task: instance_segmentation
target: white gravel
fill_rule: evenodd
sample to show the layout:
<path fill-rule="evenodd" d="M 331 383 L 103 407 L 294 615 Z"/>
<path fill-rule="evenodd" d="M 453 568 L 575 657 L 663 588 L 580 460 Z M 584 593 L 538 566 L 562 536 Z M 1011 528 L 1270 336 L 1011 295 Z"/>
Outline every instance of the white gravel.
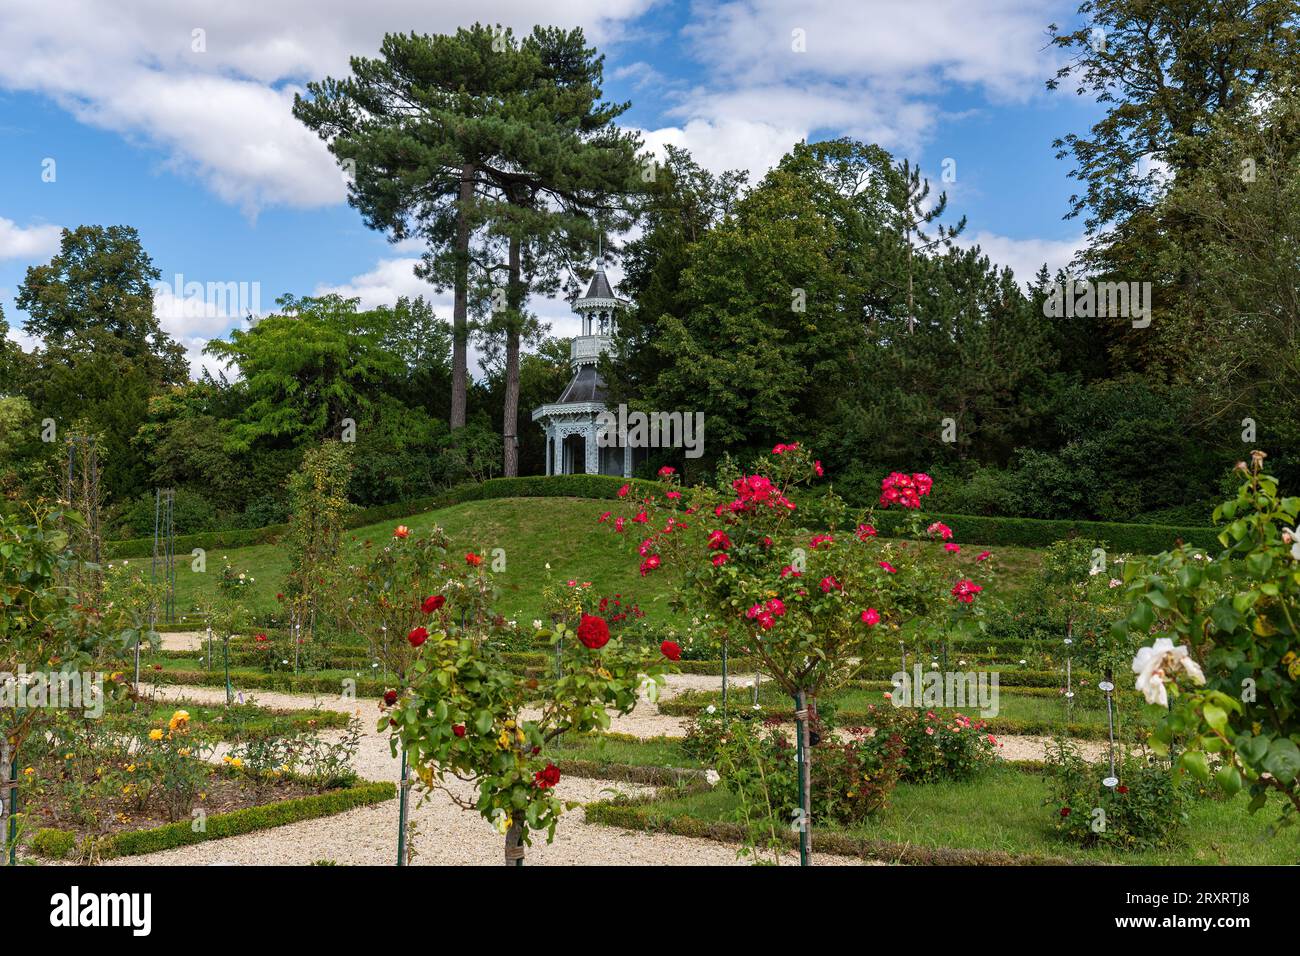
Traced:
<path fill-rule="evenodd" d="M 359 865 L 391 865 L 396 852 L 396 800 L 334 816 L 158 853 L 112 861 L 115 865 L 188 864 L 307 864 L 320 860 Z M 737 857 L 735 847 L 706 840 L 618 829 L 586 823 L 582 810 L 574 810 L 560 824 L 554 844 L 546 845 L 540 837 L 528 851 L 526 863 L 549 865 L 730 865 L 748 862 Z M 443 793 L 412 801 L 411 817 L 415 827 L 416 865 L 490 865 L 502 862 L 503 838 L 474 812 L 461 810 Z M 362 734 L 356 761 L 357 772 L 365 779 L 398 781 L 399 763 L 390 753 L 387 738 L 373 730 L 378 707 L 377 699 L 346 700 L 335 696 L 252 691 L 243 695 L 263 706 L 287 709 L 316 708 L 354 713 L 361 718 Z M 631 715 L 613 718 L 610 730 L 642 736 L 683 736 L 687 719 L 659 714 L 656 706 L 644 700 Z M 649 792 L 646 787 L 632 783 L 565 777 L 557 790 L 563 798 L 586 803 L 608 798 L 613 792 L 636 796 Z M 1051 739 L 1045 737 L 1000 736 L 999 756 L 1011 760 L 1042 760 Z M 223 688 L 159 685 L 148 688 L 163 700 L 180 698 L 215 703 L 225 700 Z M 721 677 L 709 675 L 669 675 L 662 695 L 667 698 L 687 690 L 718 690 Z M 1104 759 L 1105 745 L 1096 741 L 1078 741 L 1087 759 Z M 822 865 L 862 864 L 860 860 L 815 853 L 815 862 Z M 748 688 L 753 678 L 736 677 L 730 685 L 740 692 Z M 455 783 L 465 795 L 471 792 L 467 784 Z"/>
<path fill-rule="evenodd" d="M 339 864 L 390 865 L 396 855 L 397 805 L 396 800 L 334 816 L 148 855 L 111 861 L 113 865 L 190 864 L 307 864 L 329 859 Z M 624 830 L 586 823 L 582 810 L 575 810 L 560 822 L 554 844 L 546 845 L 542 835 L 528 851 L 526 863 L 550 865 L 731 865 L 747 863 L 736 856 L 736 847 L 708 840 Z M 414 799 L 410 816 L 416 827 L 416 865 L 486 865 L 502 863 L 504 839 L 476 813 L 460 809 L 443 793 Z M 373 730 L 378 701 L 372 698 L 357 701 L 275 692 L 244 694 L 263 706 L 288 709 L 312 707 L 360 714 L 363 733 L 354 767 L 364 779 L 398 781 L 401 765 L 390 753 L 388 739 Z M 651 788 L 627 782 L 565 777 L 556 791 L 562 798 L 585 803 L 606 799 L 617 793 L 637 796 L 649 793 Z M 681 736 L 683 719 L 657 715 L 655 706 L 644 701 L 630 717 L 616 719 L 611 729 L 648 736 L 669 731 Z M 158 685 L 149 688 L 163 699 L 184 699 L 216 703 L 224 701 L 224 688 Z M 817 853 L 813 861 L 821 865 L 854 865 L 864 861 Z M 463 797 L 472 792 L 468 784 L 454 783 Z M 226 750 L 219 747 L 214 759 Z M 792 855 L 785 862 L 798 862 Z"/>

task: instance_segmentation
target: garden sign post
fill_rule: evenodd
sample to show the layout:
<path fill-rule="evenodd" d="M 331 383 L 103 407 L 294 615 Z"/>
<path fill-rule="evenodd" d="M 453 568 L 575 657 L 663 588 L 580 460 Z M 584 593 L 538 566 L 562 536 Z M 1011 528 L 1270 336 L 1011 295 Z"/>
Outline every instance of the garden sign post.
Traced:
<path fill-rule="evenodd" d="M 795 696 L 795 714 L 797 727 L 796 748 L 798 775 L 798 806 L 796 824 L 799 834 L 800 866 L 808 866 L 811 862 L 811 811 L 810 803 L 811 789 L 809 755 L 809 735 L 807 701 L 806 693 L 800 689 Z"/>
<path fill-rule="evenodd" d="M 1109 746 L 1109 775 L 1102 783 L 1109 788 L 1115 787 L 1119 783 L 1115 770 L 1115 748 L 1114 717 L 1112 695 L 1114 688 L 1112 681 L 1112 668 L 1107 666 L 1105 675 L 1106 679 L 1099 683 L 1099 688 L 1104 692 L 1107 706 Z"/>
<path fill-rule="evenodd" d="M 1072 636 L 1072 627 L 1067 632 L 1067 636 L 1064 641 L 1066 648 L 1066 668 L 1067 686 L 1065 695 L 1067 707 L 1067 723 L 1072 719 L 1072 707 L 1074 695 L 1072 688 L 1072 661 L 1071 654 L 1073 641 Z"/>

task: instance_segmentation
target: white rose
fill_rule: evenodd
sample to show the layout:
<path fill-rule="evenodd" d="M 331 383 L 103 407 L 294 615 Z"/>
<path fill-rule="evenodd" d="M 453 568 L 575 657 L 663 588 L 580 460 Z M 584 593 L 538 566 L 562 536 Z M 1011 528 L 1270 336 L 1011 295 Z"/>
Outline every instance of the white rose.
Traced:
<path fill-rule="evenodd" d="M 720 776 L 716 770 L 712 769 L 708 769 L 705 774 L 706 782 L 712 787 L 717 785 L 720 780 Z"/>
<path fill-rule="evenodd" d="M 1135 686 L 1144 696 L 1147 702 L 1167 706 L 1168 698 L 1165 680 L 1180 670 L 1185 671 L 1195 684 L 1205 684 L 1203 669 L 1190 657 L 1189 649 L 1185 646 L 1175 647 L 1170 638 L 1158 638 L 1151 647 L 1144 647 L 1139 649 L 1132 663 L 1132 671 L 1138 675 Z"/>
<path fill-rule="evenodd" d="M 1290 554 L 1293 559 L 1300 560 L 1300 533 L 1295 529 L 1285 529 L 1284 541 L 1291 544 Z"/>

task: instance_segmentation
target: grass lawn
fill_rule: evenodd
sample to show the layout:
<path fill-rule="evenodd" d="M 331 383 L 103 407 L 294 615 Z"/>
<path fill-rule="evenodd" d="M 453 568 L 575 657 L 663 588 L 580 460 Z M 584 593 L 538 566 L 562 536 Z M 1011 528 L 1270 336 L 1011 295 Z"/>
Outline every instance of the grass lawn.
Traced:
<path fill-rule="evenodd" d="M 501 594 L 499 609 L 507 618 L 527 621 L 541 616 L 542 592 L 547 582 L 547 562 L 553 581 L 590 581 L 600 594 L 620 593 L 635 598 L 651 620 L 668 620 L 670 613 L 667 604 L 673 579 L 667 575 L 639 576 L 634 541 L 596 522 L 596 517 L 611 506 L 608 500 L 566 498 L 509 498 L 464 503 L 443 509 L 354 529 L 344 535 L 348 553 L 359 553 L 362 541 L 386 541 L 395 526 L 402 523 L 419 533 L 438 523 L 451 539 L 453 556 L 472 549 L 486 555 L 498 547 L 505 550 L 506 568 L 497 576 Z M 277 543 L 208 552 L 206 574 L 193 572 L 188 561 L 177 558 L 176 605 L 179 614 L 192 613 L 212 600 L 219 570 L 226 562 L 256 579 L 248 591 L 251 610 L 267 615 L 279 609 L 275 597 L 288 571 L 287 551 Z M 1035 549 L 1000 547 L 994 553 L 1000 573 L 996 587 L 1000 594 L 1013 592 L 1036 570 L 1041 558 Z M 958 560 L 972 562 L 979 548 L 967 546 Z M 920 547 L 938 547 L 929 542 Z"/>
<path fill-rule="evenodd" d="M 471 549 L 490 556 L 497 547 L 505 550 L 506 568 L 497 575 L 502 597 L 497 608 L 508 618 L 524 621 L 541 616 L 542 592 L 547 582 L 547 562 L 553 581 L 591 581 L 600 594 L 620 593 L 634 597 L 650 618 L 668 618 L 666 576 L 642 578 L 638 572 L 639 559 L 629 541 L 594 520 L 611 503 L 592 499 L 548 498 L 517 498 L 473 502 L 350 530 L 344 537 L 348 553 L 359 554 L 363 541 L 385 542 L 399 523 L 421 533 L 437 523 L 450 537 L 453 558 Z M 209 552 L 207 573 L 192 573 L 189 564 L 178 560 L 176 594 L 177 613 L 186 613 L 212 600 L 220 567 L 227 562 L 256 579 L 249 589 L 249 605 L 255 612 L 273 613 L 278 607 L 275 597 L 288 571 L 287 553 L 279 543 Z"/>
<path fill-rule="evenodd" d="M 548 749 L 564 759 L 582 760 L 603 764 L 617 764 L 631 766 L 695 769 L 703 767 L 699 761 L 683 752 L 680 739 L 663 737 L 631 739 L 616 735 L 593 734 L 559 736 Z"/>
<path fill-rule="evenodd" d="M 1066 706 L 1059 698 L 1033 696 L 1014 693 L 1014 688 L 1000 690 L 996 717 L 1012 720 L 1064 724 L 1066 720 Z M 831 697 L 842 713 L 864 713 L 871 704 L 878 707 L 891 706 L 884 698 L 883 691 L 849 688 Z M 1069 718 L 1070 723 L 1102 729 L 1108 724 L 1104 705 L 1081 703 L 1073 708 Z M 774 683 L 766 682 L 760 687 L 759 701 L 766 709 L 785 711 L 792 709 L 792 703 Z M 721 690 L 685 692 L 678 700 L 700 707 L 721 705 Z M 1130 706 L 1117 713 L 1116 730 L 1118 735 L 1127 723 L 1138 722 L 1141 713 Z M 733 705 L 748 706 L 752 698 L 752 689 L 739 687 L 728 695 Z M 981 716 L 977 707 L 970 706 L 953 710 L 977 719 Z M 933 708 L 937 713 L 947 713 L 947 708 Z"/>
<path fill-rule="evenodd" d="M 962 783 L 900 784 L 891 797 L 889 807 L 860 827 L 833 829 L 836 833 L 896 843 L 1067 858 L 1078 863 L 1167 865 L 1296 864 L 1300 859 L 1300 833 L 1293 828 L 1272 834 L 1270 825 L 1276 818 L 1276 804 L 1253 815 L 1246 813 L 1246 799 L 1194 801 L 1184 843 L 1177 848 L 1126 853 L 1108 849 L 1079 849 L 1057 838 L 1051 824 L 1052 809 L 1045 805 L 1049 787 L 1039 775 L 997 766 L 975 780 Z M 721 788 L 701 793 L 668 796 L 645 807 L 656 824 L 683 815 L 706 821 L 731 820 L 738 801 Z M 814 853 L 817 828 L 814 822 Z"/>

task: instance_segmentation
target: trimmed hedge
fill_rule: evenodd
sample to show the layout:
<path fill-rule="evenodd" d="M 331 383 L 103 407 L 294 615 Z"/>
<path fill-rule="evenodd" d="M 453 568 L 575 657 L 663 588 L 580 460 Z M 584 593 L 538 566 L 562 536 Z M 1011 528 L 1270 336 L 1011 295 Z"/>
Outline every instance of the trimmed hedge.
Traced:
<path fill-rule="evenodd" d="M 1113 551 L 1152 555 L 1173 547 L 1177 539 L 1213 552 L 1221 548 L 1215 528 L 1200 526 L 1182 526 L 926 513 L 925 521 L 941 520 L 957 529 L 963 542 L 991 546 L 1044 547 L 1064 538 L 1081 536 L 1101 540 Z M 437 495 L 362 509 L 354 513 L 347 524 L 353 528 L 473 501 L 515 497 L 566 497 L 604 499 L 616 498 L 618 489 L 630 482 L 618 477 L 598 475 L 567 475 L 500 478 L 454 486 Z M 276 542 L 289 528 L 284 523 L 260 528 L 205 532 L 178 536 L 174 544 L 180 557 L 199 547 L 211 551 Z M 105 543 L 105 558 L 147 557 L 153 553 L 152 537 Z M 899 512 L 882 511 L 873 520 L 881 535 L 894 536 L 907 518 Z M 633 479 L 631 483 L 638 493 L 658 486 L 655 482 Z"/>
<path fill-rule="evenodd" d="M 120 832 L 109 837 L 98 848 L 102 859 L 145 854 L 333 815 L 363 806 L 384 802 L 396 796 L 397 788 L 393 782 L 360 782 L 351 787 L 208 816 L 204 831 L 195 832 L 189 819 L 146 830 Z M 61 859 L 74 849 L 77 841 L 76 833 L 49 828 L 37 832 L 30 844 L 31 848 L 42 855 Z"/>
<path fill-rule="evenodd" d="M 437 495 L 361 509 L 353 513 L 346 524 L 350 529 L 383 521 L 406 517 L 471 501 L 516 497 L 563 497 L 613 499 L 627 480 L 604 475 L 566 475 L 489 479 L 481 483 L 468 483 L 455 486 Z M 178 558 L 199 547 L 207 551 L 238 548 L 275 542 L 289 530 L 287 522 L 258 528 L 203 532 L 176 536 L 175 549 Z M 103 550 L 107 559 L 147 557 L 153 554 L 153 538 L 149 537 L 106 542 Z M 655 483 L 632 479 L 631 484 L 639 490 L 654 487 Z"/>
<path fill-rule="evenodd" d="M 294 693 L 315 693 L 337 696 L 341 694 L 341 683 L 345 678 L 355 680 L 357 696 L 378 697 L 389 687 L 382 680 L 345 674 L 326 676 L 304 674 L 231 671 L 230 680 L 235 693 L 245 690 L 267 690 Z M 225 671 L 217 666 L 211 671 L 160 671 L 142 674 L 142 683 L 225 687 Z"/>
<path fill-rule="evenodd" d="M 1206 526 L 1175 526 L 1091 521 L 926 513 L 922 516 L 925 522 L 940 521 L 950 525 L 962 542 L 975 545 L 1041 548 L 1066 538 L 1083 537 L 1102 541 L 1112 552 L 1154 554 L 1174 548 L 1177 540 L 1213 552 L 1222 549 L 1217 530 Z M 893 537 L 907 518 L 899 512 L 879 512 L 875 517 L 875 526 L 880 534 Z"/>

